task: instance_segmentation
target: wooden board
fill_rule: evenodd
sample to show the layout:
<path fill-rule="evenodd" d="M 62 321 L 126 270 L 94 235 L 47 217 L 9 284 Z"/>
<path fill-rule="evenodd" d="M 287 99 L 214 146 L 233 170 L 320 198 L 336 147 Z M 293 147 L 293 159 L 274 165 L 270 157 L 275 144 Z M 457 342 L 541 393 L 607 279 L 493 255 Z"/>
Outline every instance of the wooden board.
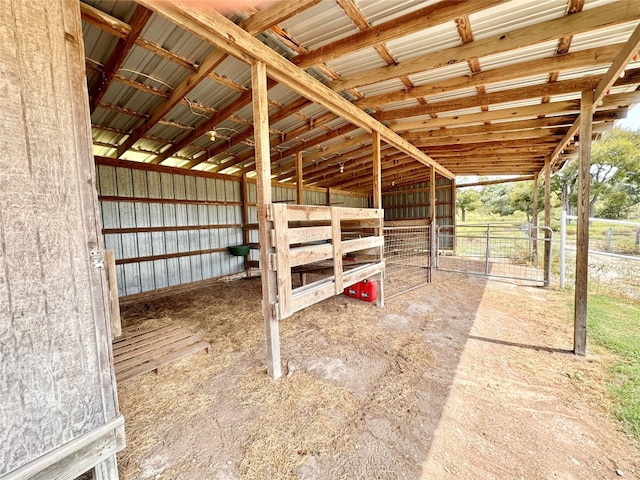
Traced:
<path fill-rule="evenodd" d="M 113 342 L 114 363 L 117 381 L 120 382 L 153 371 L 157 373 L 162 366 L 202 350 L 209 351 L 210 345 L 188 331 L 176 326 L 168 325 L 142 331 L 125 331 L 122 337 Z"/>

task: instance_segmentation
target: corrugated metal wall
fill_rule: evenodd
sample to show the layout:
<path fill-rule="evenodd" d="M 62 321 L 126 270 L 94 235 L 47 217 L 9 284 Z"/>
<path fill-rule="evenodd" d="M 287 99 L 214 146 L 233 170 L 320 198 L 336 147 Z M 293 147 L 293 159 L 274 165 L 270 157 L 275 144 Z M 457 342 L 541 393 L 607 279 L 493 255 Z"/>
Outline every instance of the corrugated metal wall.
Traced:
<path fill-rule="evenodd" d="M 410 186 L 397 187 L 394 189 L 387 191 L 383 194 L 383 207 L 385 210 L 385 220 L 392 220 L 422 218 L 430 218 L 431 212 L 429 194 L 429 182 L 423 182 Z M 436 178 L 436 219 L 438 225 L 448 225 L 453 224 L 452 187 L 452 181 L 443 177 Z"/>
<path fill-rule="evenodd" d="M 97 165 L 97 184 L 102 218 L 104 245 L 115 252 L 119 296 L 123 296 L 238 273 L 244 270 L 243 258 L 229 255 L 227 246 L 243 244 L 242 223 L 241 185 L 239 181 L 179 174 Z M 340 206 L 366 207 L 367 197 L 332 193 L 332 202 L 341 202 Z M 296 188 L 274 186 L 272 190 L 273 201 L 295 204 Z M 249 217 L 247 223 L 257 224 L 256 183 L 248 182 Z M 326 191 L 304 190 L 305 205 L 326 205 Z M 250 241 L 257 243 L 259 239 L 257 230 L 250 230 Z M 258 260 L 258 251 L 252 250 L 249 259 Z"/>
<path fill-rule="evenodd" d="M 115 251 L 119 295 L 123 296 L 235 273 L 243 270 L 243 258 L 231 256 L 226 250 L 226 246 L 242 244 L 242 217 L 239 182 L 233 181 L 130 169 L 98 165 L 97 172 L 105 247 Z"/>

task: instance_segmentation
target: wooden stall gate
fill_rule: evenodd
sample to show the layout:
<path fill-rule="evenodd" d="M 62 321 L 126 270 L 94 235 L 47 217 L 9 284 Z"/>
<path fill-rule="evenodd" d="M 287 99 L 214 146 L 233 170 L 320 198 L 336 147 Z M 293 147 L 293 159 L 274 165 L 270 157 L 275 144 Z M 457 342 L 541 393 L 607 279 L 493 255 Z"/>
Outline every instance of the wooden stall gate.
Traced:
<path fill-rule="evenodd" d="M 276 251 L 269 257 L 269 269 L 276 271 L 278 300 L 275 313 L 278 319 L 283 319 L 302 309 L 335 295 L 342 293 L 345 288 L 363 280 L 377 275 L 379 279 L 379 290 L 382 295 L 382 276 L 385 266 L 382 254 L 384 239 L 382 235 L 383 210 L 336 207 L 269 204 L 267 210 L 267 215 L 273 226 L 271 242 Z M 332 275 L 296 288 L 292 286 L 292 269 L 303 266 L 328 268 L 333 270 Z M 342 256 L 357 253 L 357 262 L 345 262 Z"/>

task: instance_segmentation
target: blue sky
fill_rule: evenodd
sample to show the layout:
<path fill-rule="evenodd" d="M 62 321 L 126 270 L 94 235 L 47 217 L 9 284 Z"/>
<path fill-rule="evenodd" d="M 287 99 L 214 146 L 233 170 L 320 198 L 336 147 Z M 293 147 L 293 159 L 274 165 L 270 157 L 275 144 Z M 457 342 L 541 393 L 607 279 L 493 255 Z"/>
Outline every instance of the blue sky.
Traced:
<path fill-rule="evenodd" d="M 630 109 L 626 119 L 619 120 L 615 122 L 616 126 L 632 130 L 640 130 L 640 104 L 634 106 Z"/>

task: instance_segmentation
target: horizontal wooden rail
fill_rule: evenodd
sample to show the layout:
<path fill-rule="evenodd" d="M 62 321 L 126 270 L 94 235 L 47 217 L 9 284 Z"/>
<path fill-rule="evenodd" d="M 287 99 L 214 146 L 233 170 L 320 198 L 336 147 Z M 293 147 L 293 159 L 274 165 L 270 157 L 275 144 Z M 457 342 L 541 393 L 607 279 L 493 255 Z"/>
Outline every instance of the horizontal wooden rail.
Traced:
<path fill-rule="evenodd" d="M 151 197 L 140 197 L 118 196 L 113 196 L 99 195 L 98 200 L 106 202 L 124 202 L 147 203 L 176 204 L 208 205 L 238 206 L 242 206 L 242 202 L 230 201 L 206 200 L 182 199 L 175 199 Z"/>
<path fill-rule="evenodd" d="M 212 225 L 199 225 L 177 226 L 149 227 L 114 228 L 106 228 L 102 229 L 102 233 L 106 235 L 117 234 L 144 233 L 166 232 L 179 231 L 206 230 L 230 228 L 242 228 L 242 224 L 214 224 Z"/>
<path fill-rule="evenodd" d="M 219 248 L 182 252 L 149 256 L 118 259 L 116 261 L 116 265 L 119 265 L 135 263 L 152 261 L 184 257 L 207 254 L 226 252 L 228 251 L 226 247 Z"/>

